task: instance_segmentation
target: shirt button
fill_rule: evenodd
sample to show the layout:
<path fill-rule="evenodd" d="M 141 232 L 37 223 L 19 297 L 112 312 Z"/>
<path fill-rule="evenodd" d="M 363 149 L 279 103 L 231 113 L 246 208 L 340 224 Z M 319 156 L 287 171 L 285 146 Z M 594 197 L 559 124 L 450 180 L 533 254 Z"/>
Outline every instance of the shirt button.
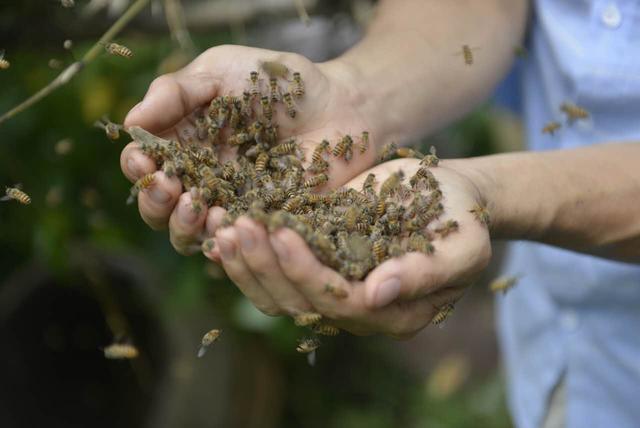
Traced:
<path fill-rule="evenodd" d="M 622 19 L 621 13 L 616 5 L 611 3 L 604 8 L 601 18 L 603 23 L 608 27 L 614 29 L 619 27 L 621 23 Z"/>
<path fill-rule="evenodd" d="M 570 333 L 576 331 L 579 326 L 580 322 L 579 317 L 574 310 L 565 310 L 561 315 L 560 320 L 560 324 L 563 330 Z"/>

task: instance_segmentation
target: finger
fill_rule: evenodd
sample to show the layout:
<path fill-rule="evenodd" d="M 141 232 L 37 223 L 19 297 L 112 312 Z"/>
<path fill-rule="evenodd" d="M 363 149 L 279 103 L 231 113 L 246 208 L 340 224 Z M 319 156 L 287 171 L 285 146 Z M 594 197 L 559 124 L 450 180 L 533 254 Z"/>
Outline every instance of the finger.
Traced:
<path fill-rule="evenodd" d="M 249 269 L 239 251 L 237 233 L 234 228 L 228 227 L 218 231 L 215 241 L 216 245 L 219 249 L 223 267 L 229 277 L 238 287 L 247 298 L 262 312 L 268 315 L 279 315 L 281 312 L 277 304 L 261 286 Z"/>
<path fill-rule="evenodd" d="M 281 309 L 291 315 L 312 311 L 312 307 L 304 297 L 291 283 L 285 276 L 278 263 L 277 257 L 271 246 L 268 235 L 265 229 L 246 217 L 240 217 L 235 224 L 239 239 L 241 253 L 247 265 L 251 270 L 254 276 Z"/>
<path fill-rule="evenodd" d="M 212 206 L 208 211 L 208 212 L 205 224 L 205 235 L 208 237 L 213 237 L 220 226 L 223 218 L 227 210 L 217 206 Z M 206 252 L 205 255 L 207 257 L 211 260 L 217 263 L 221 263 L 219 247 L 215 244 L 215 238 L 213 241 L 214 244 L 213 247 Z"/>
<path fill-rule="evenodd" d="M 121 168 L 125 176 L 132 182 L 134 182 L 144 175 L 156 171 L 156 164 L 152 159 L 144 155 L 139 149 L 137 143 L 133 142 L 124 147 L 121 153 L 120 162 Z"/>
<path fill-rule="evenodd" d="M 142 218 L 152 229 L 157 230 L 165 228 L 172 211 L 182 191 L 182 186 L 179 180 L 175 177 L 167 177 L 161 170 L 154 173 L 155 180 L 151 188 L 146 191 L 142 192 L 138 195 L 138 207 Z"/>
<path fill-rule="evenodd" d="M 143 100 L 131 109 L 125 120 L 124 125 L 128 127 L 134 125 L 140 126 L 150 132 L 157 133 L 172 127 L 196 108 L 211 100 L 215 95 L 219 87 L 219 81 L 209 72 L 200 69 L 192 71 L 188 66 L 184 69 L 175 73 L 163 75 L 155 79 L 151 84 Z"/>
<path fill-rule="evenodd" d="M 202 240 L 205 221 L 207 216 L 207 205 L 202 201 L 193 199 L 191 193 L 183 193 L 171 214 L 169 222 L 170 236 L 170 241 L 178 253 L 185 255 L 190 255 L 195 253 L 200 250 L 200 240 Z"/>

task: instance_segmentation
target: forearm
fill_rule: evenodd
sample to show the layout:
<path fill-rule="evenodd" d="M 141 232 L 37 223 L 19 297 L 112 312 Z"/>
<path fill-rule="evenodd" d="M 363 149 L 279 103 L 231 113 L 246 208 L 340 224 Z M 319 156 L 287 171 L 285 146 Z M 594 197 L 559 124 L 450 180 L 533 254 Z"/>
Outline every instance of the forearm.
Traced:
<path fill-rule="evenodd" d="M 503 76 L 512 60 L 514 47 L 521 40 L 525 25 L 527 5 L 526 0 L 478 0 L 474 1 L 410 0 L 382 0 L 366 36 L 361 42 L 334 62 L 344 66 L 354 75 L 352 79 L 357 86 L 363 113 L 372 123 L 384 140 L 403 142 L 429 133 L 466 113 L 489 95 L 495 85 Z M 474 53 L 474 65 L 466 65 L 460 53 L 463 45 L 480 48 Z"/>
<path fill-rule="evenodd" d="M 460 160 L 461 167 L 471 170 L 471 175 L 485 198 L 492 217 L 492 238 L 533 240 L 579 251 L 625 261 L 640 262 L 640 143 L 621 144 L 602 144 L 585 148 L 557 151 L 530 153 L 515 153 Z"/>

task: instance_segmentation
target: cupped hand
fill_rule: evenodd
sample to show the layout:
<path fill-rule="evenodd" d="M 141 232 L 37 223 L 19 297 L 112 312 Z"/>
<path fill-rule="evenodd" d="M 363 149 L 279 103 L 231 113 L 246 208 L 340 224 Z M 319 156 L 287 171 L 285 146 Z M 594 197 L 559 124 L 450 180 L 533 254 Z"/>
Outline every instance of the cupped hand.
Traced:
<path fill-rule="evenodd" d="M 416 252 L 407 253 L 400 257 L 387 260 L 370 272 L 364 280 L 351 282 L 317 260 L 302 238 L 290 229 L 280 229 L 269 235 L 264 227 L 245 217 L 238 219 L 234 227 L 219 229 L 216 239 L 222 258 L 222 263 L 228 274 L 259 309 L 268 314 L 283 314 L 294 315 L 305 312 L 318 312 L 331 324 L 356 334 L 382 333 L 395 337 L 410 337 L 426 326 L 443 305 L 458 301 L 480 271 L 486 267 L 492 254 L 488 228 L 469 211 L 485 202 L 473 182 L 472 172 L 466 170 L 464 161 L 440 161 L 440 166 L 430 169 L 438 180 L 443 194 L 444 215 L 428 227 L 437 227 L 449 219 L 456 219 L 460 228 L 446 237 L 434 239 L 435 253 L 430 255 Z M 360 189 L 368 172 L 373 172 L 380 184 L 390 174 L 402 168 L 408 180 L 420 166 L 416 159 L 401 159 L 379 165 L 348 182 L 347 186 Z M 327 285 L 347 292 L 347 298 L 338 298 L 327 290 Z M 207 257 L 212 258 L 212 252 L 204 252 Z"/>
<path fill-rule="evenodd" d="M 194 112 L 217 96 L 230 94 L 239 96 L 249 88 L 248 78 L 251 71 L 259 71 L 263 93 L 267 90 L 268 76 L 259 68 L 262 61 L 277 61 L 287 66 L 289 70 L 300 72 L 305 83 L 306 95 L 296 101 L 296 118 L 289 118 L 280 102 L 275 108 L 275 119 L 279 125 L 278 132 L 281 141 L 293 137 L 300 141 L 308 157 L 313 147 L 326 137 L 333 142 L 348 133 L 358 135 L 365 130 L 369 130 L 372 147 L 379 138 L 376 131 L 358 109 L 361 99 L 351 69 L 338 61 L 315 64 L 300 55 L 239 46 L 226 45 L 209 49 L 180 71 L 161 76 L 154 80 L 143 100 L 132 109 L 125 120 L 125 127 L 136 125 L 165 138 L 185 140 L 184 136 L 194 133 Z M 192 254 L 205 237 L 213 236 L 225 212 L 222 208 L 216 207 L 198 212 L 193 211 L 190 194 L 183 191 L 178 177 L 168 177 L 161 171 L 156 171 L 155 162 L 140 151 L 137 143 L 130 143 L 121 153 L 121 167 L 126 177 L 133 181 L 148 173 L 154 173 L 156 182 L 148 192 L 141 192 L 138 197 L 138 206 L 142 218 L 152 229 L 162 229 L 169 225 L 171 244 L 182 254 Z M 352 161 L 348 162 L 333 157 L 330 162 L 328 189 L 341 185 L 373 164 L 376 151 L 372 148 L 362 155 L 355 149 Z M 216 247 L 213 258 L 220 257 Z"/>

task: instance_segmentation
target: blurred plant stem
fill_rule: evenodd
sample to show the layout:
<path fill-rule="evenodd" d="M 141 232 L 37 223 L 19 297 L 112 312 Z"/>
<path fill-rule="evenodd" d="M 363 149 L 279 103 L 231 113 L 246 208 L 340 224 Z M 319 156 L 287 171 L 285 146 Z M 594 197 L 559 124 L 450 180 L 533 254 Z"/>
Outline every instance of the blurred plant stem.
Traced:
<path fill-rule="evenodd" d="M 88 64 L 98 56 L 106 43 L 114 38 L 144 7 L 148 4 L 150 0 L 136 0 L 122 15 L 85 54 L 81 60 L 74 63 L 69 66 L 64 70 L 52 81 L 46 86 L 34 94 L 23 102 L 1 116 L 0 117 L 0 124 L 25 110 L 38 102 L 60 87 L 67 83 Z"/>

